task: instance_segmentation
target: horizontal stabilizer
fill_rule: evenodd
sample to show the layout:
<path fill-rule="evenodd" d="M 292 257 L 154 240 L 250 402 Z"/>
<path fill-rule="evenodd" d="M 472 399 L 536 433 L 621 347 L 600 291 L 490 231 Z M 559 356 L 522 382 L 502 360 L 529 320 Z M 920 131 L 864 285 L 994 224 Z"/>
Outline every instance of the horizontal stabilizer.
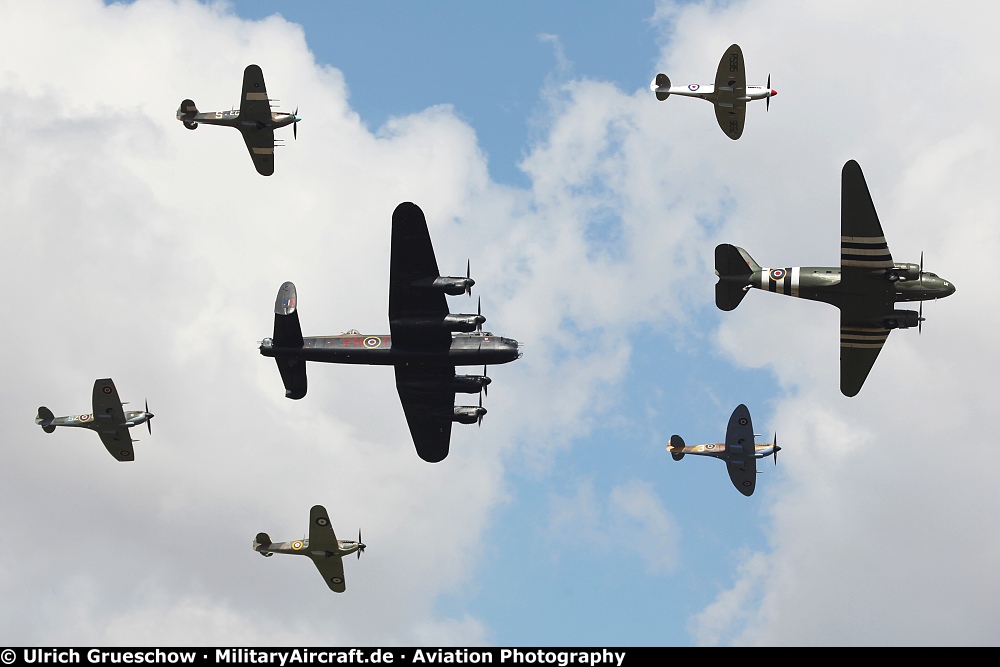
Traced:
<path fill-rule="evenodd" d="M 47 408 L 42 406 L 37 409 L 39 410 L 35 419 L 35 423 L 41 426 L 46 433 L 52 433 L 56 427 L 51 423 L 54 418 L 54 414 Z"/>
<path fill-rule="evenodd" d="M 667 99 L 670 93 L 668 91 L 671 85 L 670 79 L 664 73 L 658 73 L 650 86 L 651 90 L 655 93 L 657 100 L 662 101 Z"/>
<path fill-rule="evenodd" d="M 719 278 L 716 288 L 716 300 L 718 308 L 725 311 L 730 311 L 736 308 L 745 296 L 750 286 L 753 273 L 761 268 L 744 249 L 728 244 L 719 244 L 715 250 L 715 271 Z"/>

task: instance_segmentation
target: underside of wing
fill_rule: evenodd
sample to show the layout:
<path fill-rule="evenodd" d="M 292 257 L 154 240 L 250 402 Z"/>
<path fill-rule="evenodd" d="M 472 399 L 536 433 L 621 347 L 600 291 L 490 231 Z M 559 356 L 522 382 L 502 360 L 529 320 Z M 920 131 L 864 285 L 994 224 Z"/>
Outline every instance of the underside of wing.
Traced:
<path fill-rule="evenodd" d="M 892 285 L 882 277 L 894 264 L 866 182 L 860 167 L 856 161 L 850 160 L 844 166 L 842 172 L 842 199 L 841 203 L 842 251 L 841 263 L 842 269 L 842 283 L 847 291 L 855 291 L 858 285 L 869 280 L 877 281 L 877 290 L 889 293 L 894 291 Z"/>
<path fill-rule="evenodd" d="M 732 460 L 727 460 L 727 469 L 732 482 L 737 489 L 745 496 L 751 496 L 755 489 L 756 474 L 755 459 L 751 457 L 740 461 Z"/>
<path fill-rule="evenodd" d="M 423 328 L 397 325 L 402 319 L 413 321 L 419 319 L 433 320 L 443 318 L 449 311 L 444 292 L 426 287 L 440 275 L 424 214 L 417 205 L 405 201 L 394 210 L 392 218 L 389 297 L 388 313 L 392 338 L 394 347 L 410 347 L 414 345 L 446 350 L 451 344 L 451 333 L 441 328 L 430 326 Z"/>
<path fill-rule="evenodd" d="M 852 397 L 859 393 L 890 333 L 890 329 L 878 325 L 870 321 L 860 323 L 848 307 L 841 309 L 840 357 L 841 363 L 841 391 L 845 396 Z"/>
<path fill-rule="evenodd" d="M 123 425 L 125 421 L 125 415 L 119 395 L 112 380 L 110 378 L 96 380 L 93 389 L 92 403 L 95 422 L 99 424 Z"/>
<path fill-rule="evenodd" d="M 256 65 L 252 64 L 245 67 L 240 108 L 240 121 L 267 122 L 271 120 L 271 109 L 261 68 Z"/>
<path fill-rule="evenodd" d="M 726 459 L 728 472 L 735 487 L 742 493 L 747 496 L 751 495 L 755 489 L 756 467 L 754 455 L 755 447 L 753 426 L 748 408 L 741 403 L 733 412 L 727 426 L 726 439 Z"/>
<path fill-rule="evenodd" d="M 338 555 L 324 555 L 310 554 L 310 557 L 330 589 L 335 592 L 341 593 L 346 590 L 342 557 Z"/>
<path fill-rule="evenodd" d="M 733 140 L 739 139 L 743 133 L 746 111 L 745 103 L 740 102 L 736 102 L 731 106 L 727 106 L 716 104 L 715 109 L 717 120 L 721 129 Z"/>
<path fill-rule="evenodd" d="M 439 462 L 448 456 L 454 411 L 455 392 L 447 386 L 454 378 L 454 367 L 414 367 L 397 365 L 395 369 L 397 389 L 414 445 L 420 458 L 431 463 Z"/>
<path fill-rule="evenodd" d="M 727 50 L 720 61 L 715 80 L 715 92 L 718 96 L 721 90 L 727 97 L 730 92 L 734 97 L 744 97 L 746 90 L 746 77 L 742 50 L 737 44 L 733 44 Z"/>
<path fill-rule="evenodd" d="M 268 176 L 274 173 L 274 134 L 271 128 L 246 128 L 240 125 L 240 129 L 256 170 L 262 175 Z"/>
<path fill-rule="evenodd" d="M 310 514 L 309 535 L 309 544 L 310 548 L 331 548 L 336 551 L 339 547 L 328 513 L 324 507 L 320 505 L 316 505 L 311 508 Z"/>
<path fill-rule="evenodd" d="M 128 427 L 124 426 L 108 426 L 110 427 L 98 429 L 98 433 L 102 442 L 110 454 L 119 461 L 134 461 L 134 451 L 130 433 Z"/>

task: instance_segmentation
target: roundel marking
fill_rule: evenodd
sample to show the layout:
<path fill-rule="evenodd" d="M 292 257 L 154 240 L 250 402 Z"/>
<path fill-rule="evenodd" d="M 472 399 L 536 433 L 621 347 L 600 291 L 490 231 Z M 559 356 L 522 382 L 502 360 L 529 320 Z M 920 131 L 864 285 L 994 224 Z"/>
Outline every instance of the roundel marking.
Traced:
<path fill-rule="evenodd" d="M 294 541 L 291 546 L 294 550 L 298 550 L 302 549 L 303 545 L 303 541 Z"/>
<path fill-rule="evenodd" d="M 122 450 L 120 454 L 122 457 L 126 457 L 130 456 L 130 452 L 129 452 L 126 450 Z"/>
<path fill-rule="evenodd" d="M 331 582 L 337 584 L 341 584 L 343 581 L 342 577 L 335 576 L 330 578 Z"/>
<path fill-rule="evenodd" d="M 318 517 L 316 520 L 317 525 L 322 526 L 326 526 L 330 523 L 326 517 Z"/>
<path fill-rule="evenodd" d="M 786 274 L 786 270 L 779 268 L 771 269 L 770 273 L 770 277 L 773 281 L 777 282 L 783 280 Z"/>
<path fill-rule="evenodd" d="M 79 421 L 83 422 L 87 422 L 92 420 L 93 418 L 91 414 L 86 414 L 84 415 L 80 415 L 79 417 Z"/>
<path fill-rule="evenodd" d="M 688 84 L 688 89 L 693 92 L 693 91 L 697 91 L 700 87 L 700 85 L 698 84 L 690 84 L 689 86 Z"/>
<path fill-rule="evenodd" d="M 740 418 L 739 420 L 739 424 L 741 425 L 745 425 L 748 423 L 746 418 Z"/>
<path fill-rule="evenodd" d="M 742 483 L 744 487 L 748 487 L 751 486 L 751 482 L 749 481 L 743 481 Z"/>
<path fill-rule="evenodd" d="M 105 394 L 109 394 L 112 392 L 111 387 L 106 386 L 102 388 L 102 392 Z"/>
<path fill-rule="evenodd" d="M 375 336 L 371 336 L 364 339 L 363 344 L 365 348 L 373 349 L 380 347 L 382 341 L 380 337 Z"/>
<path fill-rule="evenodd" d="M 716 445 L 714 444 L 706 444 L 704 449 L 711 450 L 715 449 Z"/>

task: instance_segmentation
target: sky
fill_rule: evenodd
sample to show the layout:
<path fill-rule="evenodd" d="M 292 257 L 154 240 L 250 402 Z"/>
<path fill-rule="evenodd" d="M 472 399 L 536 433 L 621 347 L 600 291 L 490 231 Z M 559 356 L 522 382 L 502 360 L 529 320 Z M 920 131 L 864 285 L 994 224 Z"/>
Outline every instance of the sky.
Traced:
<path fill-rule="evenodd" d="M 8 546 L 0 556 L 0 643 L 7 645 L 764 646 L 1000 645 L 1000 532 L 994 479 L 1000 443 L 992 432 L 1000 371 L 992 266 L 1000 252 L 997 198 L 1000 132 L 986 111 L 1000 102 L 990 81 L 997 8 L 987 3 L 856 2 L 364 3 L 46 0 L 0 3 L 0 182 L 4 191 L 0 275 L 10 294 L 0 409 L 0 520 Z M 494 368 L 482 427 L 455 425 L 449 458 L 431 465 L 416 457 L 388 368 L 310 364 L 307 398 L 287 401 L 274 362 L 258 355 L 258 341 L 271 334 L 274 296 L 283 281 L 295 281 L 304 335 L 386 332 L 390 214 L 404 200 L 424 209 L 442 273 L 461 276 L 468 260 L 489 330 L 524 342 L 524 358 Z M 723 241 L 745 247 L 761 266 L 838 265 L 841 167 L 852 158 L 862 166 L 894 259 L 924 264 L 958 287 L 954 297 L 925 305 L 923 330 L 894 331 L 858 397 L 839 394 L 838 312 L 828 305 L 755 292 L 728 314 L 714 307 L 713 248 Z M 205 111 L 238 107 L 242 70 L 258 63 L 278 108 L 301 114 L 297 141 L 286 128 L 271 178 L 256 174 L 238 132 L 213 126 L 186 131 L 173 115 L 185 97 Z M 779 96 L 749 105 L 743 137 L 734 143 L 719 129 L 710 104 L 694 99 L 655 100 L 647 84 L 660 71 L 676 84 L 712 82 L 719 59 L 732 42 L 743 48 L 750 85 L 771 81 Z M 39 405 L 61 415 L 87 413 L 94 379 L 112 377 L 128 409 L 149 400 L 153 433 L 136 429 L 135 462 L 117 464 L 92 433 L 61 429 L 47 435 L 32 422 Z M 779 433 L 780 461 L 762 460 L 754 496 L 737 493 L 720 461 L 691 457 L 675 463 L 664 448 L 674 432 L 691 443 L 720 441 L 732 409 L 746 403 L 762 440 Z M 345 560 L 347 592 L 332 594 L 307 559 L 261 557 L 250 548 L 257 531 L 285 541 L 304 536 L 313 504 L 324 505 L 341 540 L 364 533 L 365 555 Z M 476 299 L 448 297 L 452 312 L 475 312 Z"/>

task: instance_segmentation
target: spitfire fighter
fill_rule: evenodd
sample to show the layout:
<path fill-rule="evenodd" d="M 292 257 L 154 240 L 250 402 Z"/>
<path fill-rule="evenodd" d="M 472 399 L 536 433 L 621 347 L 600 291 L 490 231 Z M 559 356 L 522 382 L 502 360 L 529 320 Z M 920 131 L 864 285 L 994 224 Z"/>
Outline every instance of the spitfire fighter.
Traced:
<path fill-rule="evenodd" d="M 725 311 L 735 310 L 750 288 L 833 304 L 841 310 L 841 392 L 847 396 L 855 396 L 860 390 L 891 330 L 922 326 L 922 305 L 920 312 L 895 309 L 895 301 L 921 301 L 946 297 L 955 292 L 955 285 L 933 273 L 924 271 L 922 254 L 920 264 L 893 262 L 863 174 L 857 162 L 851 160 L 842 169 L 841 248 L 841 267 L 823 267 L 761 268 L 744 249 L 727 244 L 717 246 L 715 252 L 716 274 L 720 277 L 716 287 L 716 306 Z"/>
<path fill-rule="evenodd" d="M 470 294 L 475 281 L 467 277 L 440 277 L 425 218 L 420 208 L 406 201 L 393 211 L 392 225 L 388 312 L 390 335 L 363 335 L 354 330 L 337 336 L 303 338 L 297 311 L 297 294 L 294 284 L 287 282 L 280 287 L 276 300 L 273 337 L 261 341 L 260 354 L 275 358 L 288 398 L 301 400 L 307 392 L 306 361 L 394 366 L 397 390 L 418 456 L 429 462 L 439 462 L 448 455 L 452 423 L 480 423 L 487 411 L 482 406 L 482 392 L 491 381 L 485 374 L 485 365 L 508 363 L 521 357 L 518 341 L 482 331 L 484 315 L 450 314 L 445 295 Z M 479 406 L 454 406 L 456 392 L 480 395 Z M 455 375 L 458 365 L 483 365 L 483 375 Z"/>
<path fill-rule="evenodd" d="M 134 461 L 133 441 L 128 429 L 145 422 L 150 433 L 153 414 L 149 412 L 147 403 L 144 411 L 124 411 L 113 381 L 109 378 L 96 380 L 93 389 L 93 413 L 60 417 L 56 417 L 46 406 L 39 407 L 35 422 L 47 433 L 52 433 L 57 426 L 84 428 L 96 431 L 110 454 L 119 461 Z"/>
<path fill-rule="evenodd" d="M 240 108 L 237 110 L 200 113 L 191 99 L 184 99 L 177 111 L 176 117 L 188 130 L 194 130 L 202 123 L 237 128 L 242 135 L 257 171 L 262 175 L 268 176 L 274 173 L 274 130 L 291 124 L 293 128 L 293 137 L 297 138 L 298 109 L 294 113 L 273 112 L 266 90 L 262 72 L 259 66 L 252 64 L 245 68 Z"/>
<path fill-rule="evenodd" d="M 764 99 L 768 109 L 770 98 L 777 95 L 777 91 L 770 88 L 770 75 L 765 86 L 747 86 L 742 50 L 738 45 L 732 44 L 721 59 L 717 72 L 714 85 L 690 84 L 686 86 L 672 86 L 669 78 L 663 73 L 657 74 L 649 87 L 661 102 L 671 95 L 676 95 L 699 98 L 712 102 L 714 106 L 717 120 L 723 132 L 733 140 L 739 139 L 743 132 L 747 103 L 754 100 Z"/>
<path fill-rule="evenodd" d="M 269 558 L 275 553 L 309 556 L 331 590 L 342 593 L 346 590 L 342 558 L 356 552 L 359 558 L 367 546 L 361 542 L 360 529 L 358 541 L 338 540 L 332 528 L 327 512 L 323 506 L 315 505 L 310 509 L 309 538 L 280 543 L 273 543 L 266 533 L 258 533 L 253 543 L 253 550 Z"/>
<path fill-rule="evenodd" d="M 776 465 L 778 448 L 776 435 L 774 443 L 756 444 L 749 409 L 741 403 L 734 411 L 728 423 L 725 442 L 721 443 L 686 446 L 683 439 L 677 435 L 672 435 L 667 448 L 674 460 L 679 461 L 687 454 L 714 457 L 725 461 L 733 485 L 745 496 L 751 496 L 754 491 L 757 471 L 755 465 L 757 459 L 773 456 Z"/>

